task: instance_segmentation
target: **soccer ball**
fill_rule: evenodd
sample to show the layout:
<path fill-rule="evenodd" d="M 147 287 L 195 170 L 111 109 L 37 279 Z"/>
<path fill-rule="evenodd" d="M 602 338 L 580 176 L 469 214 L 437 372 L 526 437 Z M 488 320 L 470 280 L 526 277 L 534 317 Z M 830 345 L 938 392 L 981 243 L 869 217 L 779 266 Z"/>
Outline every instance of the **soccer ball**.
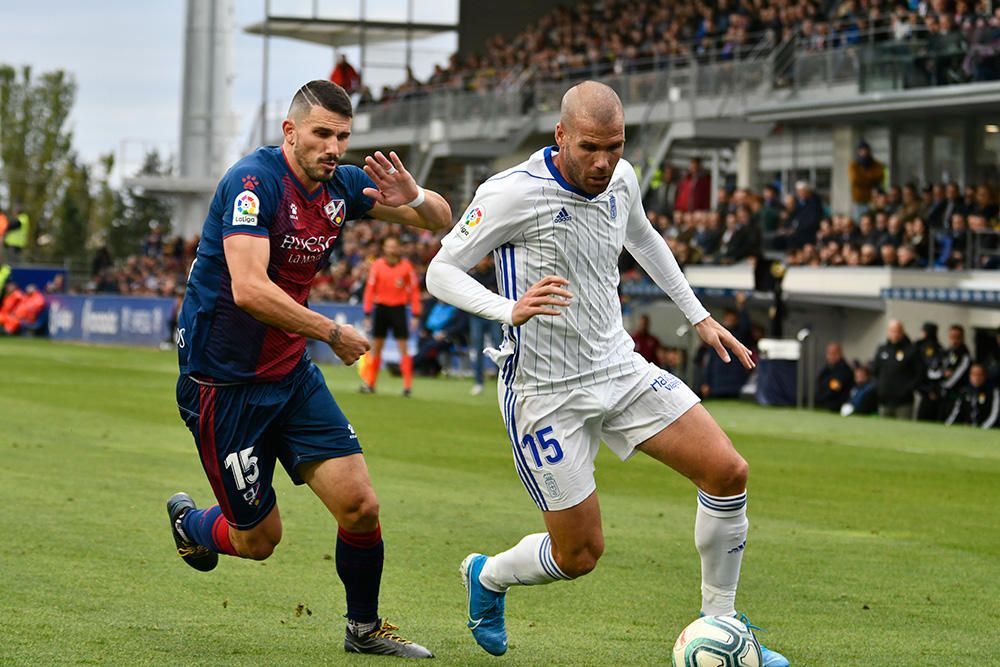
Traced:
<path fill-rule="evenodd" d="M 760 645 L 750 630 L 742 623 L 733 617 L 723 616 L 705 616 L 697 619 L 686 627 L 680 634 L 673 648 L 672 667 L 760 667 L 762 660 Z"/>

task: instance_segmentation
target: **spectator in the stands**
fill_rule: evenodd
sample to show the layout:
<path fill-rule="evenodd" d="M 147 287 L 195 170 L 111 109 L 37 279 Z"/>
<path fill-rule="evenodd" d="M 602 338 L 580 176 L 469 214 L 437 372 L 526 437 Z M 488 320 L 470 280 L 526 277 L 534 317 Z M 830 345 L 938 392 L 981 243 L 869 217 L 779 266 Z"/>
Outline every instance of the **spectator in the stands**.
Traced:
<path fill-rule="evenodd" d="M 897 213 L 904 223 L 908 222 L 920 215 L 921 207 L 921 202 L 918 195 L 916 185 L 909 183 L 903 186 L 901 193 L 901 204 Z"/>
<path fill-rule="evenodd" d="M 21 296 L 13 305 L 8 312 L 0 313 L 0 326 L 5 334 L 10 335 L 18 334 L 25 330 L 33 328 L 46 306 L 46 297 L 34 284 L 29 284 Z M 3 311 L 8 310 L 4 306 Z"/>
<path fill-rule="evenodd" d="M 646 314 L 641 314 L 638 325 L 631 335 L 635 345 L 635 351 L 641 356 L 649 362 L 655 363 L 656 359 L 656 351 L 661 346 L 659 339 L 650 332 L 650 317 Z"/>
<path fill-rule="evenodd" d="M 854 386 L 851 390 L 847 401 L 841 407 L 840 412 L 841 416 L 849 416 L 853 414 L 872 414 L 876 412 L 878 407 L 877 398 L 877 390 L 868 367 L 862 364 L 856 364 L 853 373 Z"/>
<path fill-rule="evenodd" d="M 348 62 L 346 55 L 341 54 L 330 75 L 330 81 L 340 86 L 350 95 L 360 91 L 361 81 L 361 77 L 357 70 Z"/>
<path fill-rule="evenodd" d="M 844 359 L 842 347 L 839 343 L 833 342 L 827 345 L 825 355 L 825 365 L 821 370 L 817 379 L 816 400 L 817 405 L 834 412 L 839 411 L 841 407 L 847 400 L 854 385 L 854 374 L 851 368 Z"/>
<path fill-rule="evenodd" d="M 704 369 L 701 395 L 705 398 L 737 398 L 748 377 L 748 372 L 742 365 L 723 362 L 710 347 L 703 345 L 699 350 L 699 360 Z M 726 309 L 722 323 L 740 342 L 749 347 L 753 345 L 750 319 L 746 307 L 747 295 L 738 291 L 735 298 L 736 309 Z"/>
<path fill-rule="evenodd" d="M 758 230 L 752 226 L 749 209 L 742 205 L 737 208 L 736 212 L 727 215 L 727 225 L 721 240 L 719 263 L 724 264 L 733 264 L 741 262 L 750 257 L 760 255 L 760 238 Z"/>
<path fill-rule="evenodd" d="M 880 265 L 887 267 L 894 267 L 898 265 L 897 248 L 889 243 L 886 243 L 879 248 L 880 258 Z"/>
<path fill-rule="evenodd" d="M 941 212 L 941 222 L 945 229 L 950 229 L 955 215 L 960 215 L 964 216 L 966 212 L 966 207 L 958 186 L 955 182 L 950 182 L 945 185 L 945 196 L 943 209 Z"/>
<path fill-rule="evenodd" d="M 916 349 L 906 335 L 903 325 L 899 320 L 894 319 L 889 322 L 887 329 L 887 340 L 876 351 L 874 362 L 874 374 L 876 382 L 879 414 L 885 417 L 904 419 L 912 419 L 913 413 L 914 391 L 920 379 L 922 368 Z"/>
<path fill-rule="evenodd" d="M 904 269 L 916 269 L 923 268 L 916 250 L 911 244 L 903 243 L 897 250 L 897 262 L 896 267 Z"/>
<path fill-rule="evenodd" d="M 958 324 L 953 324 L 949 327 L 948 336 L 948 346 L 944 352 L 944 361 L 941 386 L 944 398 L 950 408 L 953 402 L 958 399 L 958 391 L 967 383 L 969 369 L 972 363 L 972 356 L 965 342 L 965 332 L 964 327 Z"/>
<path fill-rule="evenodd" d="M 988 221 L 995 221 L 998 216 L 998 206 L 996 202 L 992 188 L 989 185 L 981 184 L 976 187 L 975 192 L 974 201 L 968 212 L 971 215 L 980 215 Z"/>
<path fill-rule="evenodd" d="M 1000 389 L 989 380 L 984 366 L 978 363 L 972 365 L 969 372 L 969 382 L 962 387 L 951 411 L 944 422 L 948 425 L 960 423 L 983 429 L 995 428 L 1000 423 Z"/>
<path fill-rule="evenodd" d="M 849 165 L 849 177 L 852 201 L 852 216 L 856 221 L 868 209 L 872 196 L 872 189 L 882 184 L 885 176 L 885 169 L 883 164 L 873 157 L 870 146 L 863 138 L 858 144 L 855 158 Z"/>
<path fill-rule="evenodd" d="M 946 201 L 945 200 L 945 190 L 942 184 L 926 185 L 923 190 L 923 198 L 921 211 L 921 215 L 930 229 L 939 229 L 944 227 L 944 223 L 943 216 L 945 212 Z"/>
<path fill-rule="evenodd" d="M 711 176 L 702 170 L 700 158 L 695 157 L 690 160 L 688 169 L 678 184 L 676 200 L 674 204 L 674 211 L 697 211 L 709 209 L 711 193 Z"/>
<path fill-rule="evenodd" d="M 921 361 L 923 370 L 916 387 L 915 419 L 925 421 L 937 421 L 941 418 L 942 408 L 941 379 L 943 374 L 944 356 L 944 351 L 938 339 L 938 325 L 932 322 L 924 322 L 922 329 L 922 337 L 915 342 L 917 354 Z"/>
<path fill-rule="evenodd" d="M 763 196 L 756 199 L 760 206 L 759 211 L 755 211 L 759 219 L 759 227 L 764 234 L 772 234 L 778 229 L 781 218 L 782 205 L 777 188 L 773 185 L 769 184 L 764 186 L 763 191 Z"/>
<path fill-rule="evenodd" d="M 795 185 L 795 196 L 796 206 L 791 223 L 794 231 L 792 240 L 795 247 L 801 247 L 807 244 L 815 243 L 820 221 L 824 217 L 823 205 L 818 196 L 813 190 L 810 184 L 805 181 L 798 181 Z"/>

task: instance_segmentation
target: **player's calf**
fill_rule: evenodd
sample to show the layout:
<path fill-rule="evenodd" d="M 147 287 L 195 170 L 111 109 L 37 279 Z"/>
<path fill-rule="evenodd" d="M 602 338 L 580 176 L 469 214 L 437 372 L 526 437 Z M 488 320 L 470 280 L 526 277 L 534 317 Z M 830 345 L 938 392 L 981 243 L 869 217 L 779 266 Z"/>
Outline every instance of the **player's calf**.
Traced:
<path fill-rule="evenodd" d="M 238 555 L 245 558 L 259 561 L 268 559 L 273 553 L 281 538 L 280 532 L 276 536 L 263 531 L 252 531 L 233 531 L 231 536 Z"/>

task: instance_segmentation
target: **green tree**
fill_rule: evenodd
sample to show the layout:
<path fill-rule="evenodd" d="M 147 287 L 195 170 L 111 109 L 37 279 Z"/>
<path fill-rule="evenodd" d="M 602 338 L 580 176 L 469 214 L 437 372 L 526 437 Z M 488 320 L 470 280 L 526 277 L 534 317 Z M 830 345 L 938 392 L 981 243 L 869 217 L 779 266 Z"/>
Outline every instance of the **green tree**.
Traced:
<path fill-rule="evenodd" d="M 113 257 L 124 257 L 138 252 L 144 238 L 154 223 L 158 224 L 165 237 L 169 236 L 171 224 L 171 213 L 169 205 L 162 199 L 147 195 L 141 189 L 127 188 L 122 191 L 117 201 L 118 206 L 116 214 L 107 235 L 107 245 Z M 171 172 L 171 165 L 154 150 L 145 155 L 143 163 L 136 176 L 168 176 Z"/>
<path fill-rule="evenodd" d="M 0 64 L 0 177 L 9 207 L 23 208 L 32 219 L 29 249 L 30 256 L 40 235 L 50 233 L 56 204 L 50 194 L 60 190 L 59 180 L 65 173 L 64 167 L 70 153 L 72 136 L 65 126 L 75 97 L 76 83 L 62 70 L 42 74 L 38 79 L 33 79 L 31 68 L 26 66 L 19 70 Z"/>
<path fill-rule="evenodd" d="M 86 245 L 90 235 L 91 218 L 94 207 L 94 199 L 91 193 L 91 185 L 90 168 L 85 165 L 81 165 L 75 155 L 71 155 L 64 171 L 64 188 L 54 212 L 52 225 L 48 233 L 52 240 L 51 246 L 45 248 L 45 253 L 49 259 L 68 261 L 74 266 L 86 261 Z"/>

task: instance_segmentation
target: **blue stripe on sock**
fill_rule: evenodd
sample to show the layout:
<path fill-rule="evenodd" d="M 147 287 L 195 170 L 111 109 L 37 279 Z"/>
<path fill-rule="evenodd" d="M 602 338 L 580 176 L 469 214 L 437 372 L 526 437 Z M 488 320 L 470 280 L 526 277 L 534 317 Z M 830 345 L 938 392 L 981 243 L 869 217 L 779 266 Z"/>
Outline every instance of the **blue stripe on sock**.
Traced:
<path fill-rule="evenodd" d="M 550 536 L 547 536 L 545 546 L 545 558 L 548 564 L 549 569 L 555 578 L 565 580 L 570 580 L 570 577 L 563 573 L 556 563 L 553 555 L 551 551 L 551 541 Z"/>
<path fill-rule="evenodd" d="M 747 494 L 745 493 L 729 498 L 723 498 L 707 494 L 699 490 L 698 493 L 698 502 L 709 509 L 720 511 L 733 511 L 738 510 L 745 506 L 747 501 Z"/>
<path fill-rule="evenodd" d="M 549 568 L 545 554 L 550 553 L 550 538 L 547 534 L 543 539 L 540 545 L 538 554 L 540 563 L 543 569 L 549 577 L 556 579 L 560 578 Z"/>

